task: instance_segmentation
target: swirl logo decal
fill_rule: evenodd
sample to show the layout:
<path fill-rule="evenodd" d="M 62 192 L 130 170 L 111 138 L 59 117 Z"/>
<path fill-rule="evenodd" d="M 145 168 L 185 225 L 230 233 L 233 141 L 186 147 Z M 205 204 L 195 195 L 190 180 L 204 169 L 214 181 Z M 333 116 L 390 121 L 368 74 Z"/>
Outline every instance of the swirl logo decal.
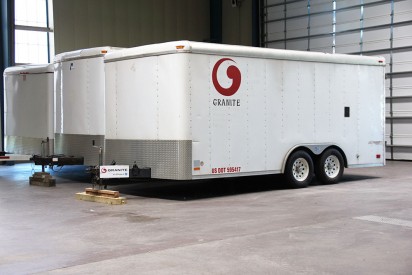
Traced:
<path fill-rule="evenodd" d="M 241 73 L 239 69 L 234 65 L 230 65 L 227 69 L 226 73 L 228 78 L 232 79 L 232 83 L 230 87 L 226 88 L 222 87 L 219 82 L 217 78 L 217 76 L 218 70 L 221 64 L 226 61 L 230 61 L 234 63 L 236 63 L 236 62 L 229 58 L 222 58 L 214 65 L 212 73 L 212 78 L 213 84 L 215 88 L 221 95 L 226 96 L 231 96 L 235 94 L 238 90 L 241 84 Z"/>
<path fill-rule="evenodd" d="M 101 168 L 101 173 L 106 173 L 107 171 L 107 169 L 105 168 Z"/>

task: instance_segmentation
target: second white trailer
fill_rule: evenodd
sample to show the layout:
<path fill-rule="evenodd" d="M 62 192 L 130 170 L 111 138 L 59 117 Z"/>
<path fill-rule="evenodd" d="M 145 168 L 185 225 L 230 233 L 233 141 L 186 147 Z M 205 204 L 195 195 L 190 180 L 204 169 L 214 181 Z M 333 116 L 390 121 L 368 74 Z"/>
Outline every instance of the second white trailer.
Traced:
<path fill-rule="evenodd" d="M 54 61 L 55 79 L 55 153 L 70 156 L 80 156 L 84 157 L 84 165 L 89 165 L 91 166 L 99 164 L 99 150 L 93 147 L 93 143 L 97 146 L 103 146 L 104 140 L 104 95 L 105 91 L 104 70 L 103 58 L 105 54 L 119 48 L 105 47 L 98 47 L 62 53 L 56 56 Z"/>
<path fill-rule="evenodd" d="M 321 181 L 328 183 L 338 182 L 345 167 L 383 166 L 385 162 L 384 125 L 384 59 L 379 57 L 368 57 L 291 51 L 180 41 L 126 49 L 105 55 L 106 93 L 105 162 L 150 167 L 154 178 L 185 180 L 222 177 L 285 173 L 294 187 L 304 187 L 310 182 L 315 172 Z"/>

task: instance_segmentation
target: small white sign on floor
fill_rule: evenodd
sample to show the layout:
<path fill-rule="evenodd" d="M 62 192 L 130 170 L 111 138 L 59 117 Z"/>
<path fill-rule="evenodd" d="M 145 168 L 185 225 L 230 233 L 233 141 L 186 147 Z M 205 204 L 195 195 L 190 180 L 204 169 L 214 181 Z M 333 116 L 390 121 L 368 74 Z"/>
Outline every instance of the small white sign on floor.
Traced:
<path fill-rule="evenodd" d="M 127 165 L 108 165 L 104 166 L 100 166 L 100 178 L 129 178 L 129 166 Z"/>

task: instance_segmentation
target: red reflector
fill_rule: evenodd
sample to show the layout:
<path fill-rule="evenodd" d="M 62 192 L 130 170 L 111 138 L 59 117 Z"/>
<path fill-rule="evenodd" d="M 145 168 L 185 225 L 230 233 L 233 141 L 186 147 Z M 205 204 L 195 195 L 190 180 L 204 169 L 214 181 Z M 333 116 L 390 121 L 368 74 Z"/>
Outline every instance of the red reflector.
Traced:
<path fill-rule="evenodd" d="M 381 155 L 380 154 L 376 154 L 376 158 L 379 159 L 381 158 Z"/>

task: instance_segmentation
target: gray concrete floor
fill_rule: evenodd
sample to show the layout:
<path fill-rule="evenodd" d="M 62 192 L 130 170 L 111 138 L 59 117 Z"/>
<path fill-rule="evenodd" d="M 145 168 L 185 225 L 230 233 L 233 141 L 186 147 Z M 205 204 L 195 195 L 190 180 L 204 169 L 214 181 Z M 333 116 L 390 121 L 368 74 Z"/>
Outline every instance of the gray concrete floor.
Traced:
<path fill-rule="evenodd" d="M 268 176 L 206 181 L 170 185 L 165 182 L 159 182 L 112 186 L 108 189 L 119 190 L 128 201 L 127 205 L 115 206 L 75 200 L 74 194 L 90 186 L 81 167 L 65 167 L 58 173 L 54 173 L 57 179 L 57 186 L 49 188 L 29 186 L 28 179 L 32 172 L 31 164 L 20 164 L 12 166 L 0 166 L 0 274 L 259 274 L 412 274 L 412 162 L 388 162 L 386 167 L 362 169 L 347 169 L 341 184 L 325 186 L 316 183 L 305 189 L 292 190 L 285 188 L 283 176 Z"/>

